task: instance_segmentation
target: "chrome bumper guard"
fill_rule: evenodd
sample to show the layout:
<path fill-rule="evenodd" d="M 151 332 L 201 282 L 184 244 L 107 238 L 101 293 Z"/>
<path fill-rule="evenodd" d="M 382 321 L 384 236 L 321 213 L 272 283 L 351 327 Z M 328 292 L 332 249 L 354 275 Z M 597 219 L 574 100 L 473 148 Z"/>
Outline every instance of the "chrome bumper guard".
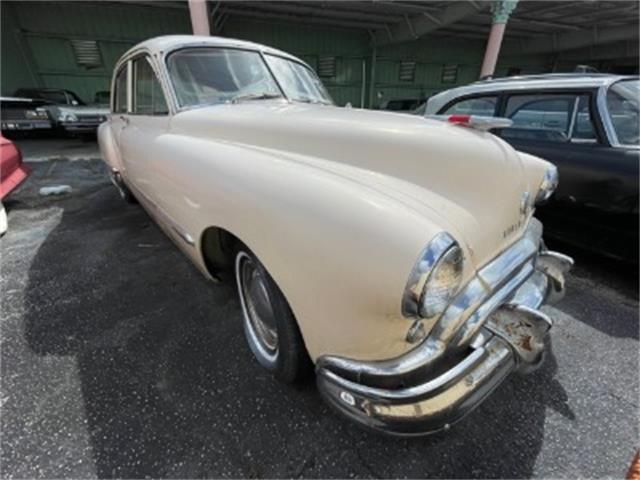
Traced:
<path fill-rule="evenodd" d="M 459 293 L 420 345 L 400 357 L 382 361 L 360 361 L 334 356 L 322 356 L 316 366 L 318 388 L 326 401 L 339 412 L 357 423 L 391 434 L 412 436 L 428 434 L 447 429 L 473 409 L 513 371 L 528 372 L 538 367 L 544 359 L 544 338 L 553 321 L 539 309 L 543 303 L 558 301 L 564 293 L 564 274 L 574 265 L 571 258 L 541 247 L 542 225 L 533 218 L 523 237 L 480 270 Z"/>

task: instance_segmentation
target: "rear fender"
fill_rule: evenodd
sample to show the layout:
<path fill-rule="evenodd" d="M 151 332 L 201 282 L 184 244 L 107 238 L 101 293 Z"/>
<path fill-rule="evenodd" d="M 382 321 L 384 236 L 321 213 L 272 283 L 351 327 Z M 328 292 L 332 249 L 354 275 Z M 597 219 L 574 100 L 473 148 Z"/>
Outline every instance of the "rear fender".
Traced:
<path fill-rule="evenodd" d="M 109 121 L 100 124 L 97 132 L 98 142 L 103 160 L 109 167 L 113 171 L 123 172 L 123 165 L 112 127 Z"/>

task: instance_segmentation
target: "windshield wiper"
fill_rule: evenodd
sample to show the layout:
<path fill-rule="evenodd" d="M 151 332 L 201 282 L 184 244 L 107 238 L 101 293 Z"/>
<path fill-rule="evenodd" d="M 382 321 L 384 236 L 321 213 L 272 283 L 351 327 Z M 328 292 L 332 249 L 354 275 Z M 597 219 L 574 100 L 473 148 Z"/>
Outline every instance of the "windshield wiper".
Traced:
<path fill-rule="evenodd" d="M 279 98 L 283 95 L 274 93 L 269 93 L 263 92 L 265 93 L 256 93 L 240 94 L 235 96 L 231 98 L 230 103 L 237 103 L 241 101 L 248 100 L 263 100 Z"/>

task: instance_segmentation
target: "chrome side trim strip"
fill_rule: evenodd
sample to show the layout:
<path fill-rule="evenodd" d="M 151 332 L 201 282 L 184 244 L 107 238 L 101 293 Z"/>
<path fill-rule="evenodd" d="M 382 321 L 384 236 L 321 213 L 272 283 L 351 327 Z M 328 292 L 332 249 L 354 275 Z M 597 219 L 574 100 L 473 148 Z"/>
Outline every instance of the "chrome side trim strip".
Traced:
<path fill-rule="evenodd" d="M 177 233 L 179 237 L 183 239 L 188 245 L 193 246 L 195 245 L 195 241 L 192 236 L 188 233 L 181 230 L 176 225 L 172 225 L 172 229 Z"/>

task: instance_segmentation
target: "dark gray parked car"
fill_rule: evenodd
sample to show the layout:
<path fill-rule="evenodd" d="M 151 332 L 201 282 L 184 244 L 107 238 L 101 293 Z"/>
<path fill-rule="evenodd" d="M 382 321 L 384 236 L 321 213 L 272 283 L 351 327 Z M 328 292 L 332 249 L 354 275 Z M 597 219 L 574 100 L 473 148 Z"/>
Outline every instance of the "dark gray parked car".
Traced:
<path fill-rule="evenodd" d="M 429 99 L 425 114 L 446 114 L 507 117 L 513 121 L 513 126 L 493 131 L 518 150 L 539 156 L 555 164 L 559 170 L 560 184 L 550 202 L 537 211 L 549 234 L 597 252 L 637 263 L 639 219 L 638 184 L 640 154 L 639 115 L 640 80 L 636 77 L 605 74 L 550 74 L 482 81 L 443 92 Z"/>

